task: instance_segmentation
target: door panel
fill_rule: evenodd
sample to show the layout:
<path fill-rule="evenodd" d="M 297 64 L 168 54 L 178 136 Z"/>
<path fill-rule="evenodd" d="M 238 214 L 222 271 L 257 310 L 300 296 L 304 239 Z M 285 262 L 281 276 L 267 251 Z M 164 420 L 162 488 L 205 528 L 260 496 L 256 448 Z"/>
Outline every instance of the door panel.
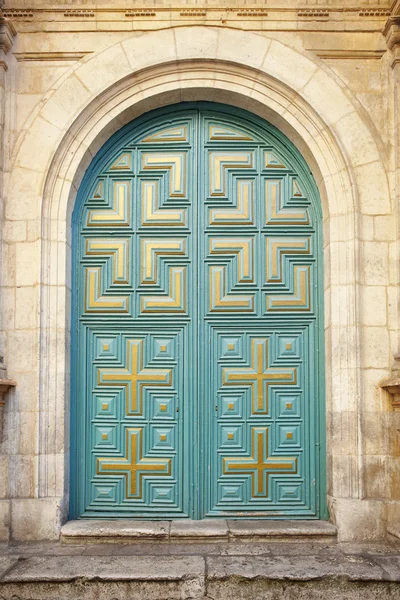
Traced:
<path fill-rule="evenodd" d="M 234 517 L 316 518 L 321 515 L 320 487 L 322 483 L 320 450 L 323 439 L 321 331 L 319 208 L 316 188 L 298 152 L 273 127 L 240 112 L 201 104 L 150 113 L 117 133 L 95 159 L 82 184 L 74 216 L 74 296 L 76 300 L 72 334 L 73 394 L 72 437 L 74 442 L 73 481 L 73 517 L 197 518 L 229 516 Z"/>

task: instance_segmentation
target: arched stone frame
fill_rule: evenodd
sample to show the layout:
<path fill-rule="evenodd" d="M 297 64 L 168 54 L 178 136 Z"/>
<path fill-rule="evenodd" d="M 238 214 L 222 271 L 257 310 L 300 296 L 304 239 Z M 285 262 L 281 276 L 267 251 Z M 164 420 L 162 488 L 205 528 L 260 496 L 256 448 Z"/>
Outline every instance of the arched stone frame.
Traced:
<path fill-rule="evenodd" d="M 57 536 L 56 514 L 63 520 L 68 506 L 69 358 L 70 271 L 70 224 L 73 205 L 82 176 L 97 150 L 120 127 L 142 113 L 157 107 L 182 101 L 211 100 L 244 108 L 266 119 L 285 133 L 303 154 L 314 174 L 323 204 L 325 249 L 326 360 L 328 481 L 328 496 L 336 506 L 332 513 L 340 526 L 349 524 L 341 507 L 364 497 L 363 447 L 360 394 L 359 272 L 361 267 L 358 245 L 358 216 L 373 209 L 369 196 L 368 177 L 378 178 L 385 212 L 390 213 L 390 198 L 382 151 L 372 135 L 373 128 L 346 87 L 319 61 L 265 36 L 218 28 L 184 27 L 134 36 L 78 64 L 58 84 L 44 104 L 31 116 L 27 131 L 18 141 L 9 188 L 9 204 L 20 189 L 30 189 L 30 216 L 41 220 L 41 237 L 37 267 L 40 272 L 40 350 L 35 358 L 39 374 L 37 402 L 39 413 L 37 487 L 37 502 L 46 501 L 42 517 L 48 537 Z M 26 203 L 15 201 L 9 211 L 14 219 L 25 219 Z M 345 412 L 347 417 L 343 423 L 336 416 Z M 362 509 L 357 507 L 358 518 L 363 518 Z M 34 147 L 42 149 L 39 155 L 34 153 Z M 355 516 L 352 528 L 358 528 Z"/>

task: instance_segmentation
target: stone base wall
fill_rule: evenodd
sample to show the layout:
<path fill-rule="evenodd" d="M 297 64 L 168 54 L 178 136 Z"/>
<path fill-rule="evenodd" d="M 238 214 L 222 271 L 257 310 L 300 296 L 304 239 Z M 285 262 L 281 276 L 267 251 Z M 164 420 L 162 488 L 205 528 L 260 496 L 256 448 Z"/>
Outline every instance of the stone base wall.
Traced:
<path fill-rule="evenodd" d="M 80 180 L 98 148 L 121 126 L 149 109 L 182 101 L 211 100 L 246 108 L 278 126 L 293 142 L 307 159 L 320 190 L 324 213 L 326 371 L 328 496 L 331 518 L 338 525 L 340 540 L 379 539 L 400 520 L 400 413 L 393 409 L 394 395 L 380 383 L 397 375 L 399 351 L 399 223 L 398 215 L 400 170 L 399 71 L 399 5 L 359 3 L 330 2 L 328 9 L 308 4 L 305 8 L 289 0 L 271 6 L 228 4 L 163 6 L 160 0 L 149 9 L 103 2 L 80 9 L 36 0 L 5 1 L 1 23 L 0 90 L 2 154 L 2 237 L 0 350 L 5 354 L 9 376 L 17 381 L 16 389 L 7 393 L 0 456 L 0 539 L 56 539 L 68 513 L 69 483 L 69 333 L 71 242 L 71 214 Z"/>

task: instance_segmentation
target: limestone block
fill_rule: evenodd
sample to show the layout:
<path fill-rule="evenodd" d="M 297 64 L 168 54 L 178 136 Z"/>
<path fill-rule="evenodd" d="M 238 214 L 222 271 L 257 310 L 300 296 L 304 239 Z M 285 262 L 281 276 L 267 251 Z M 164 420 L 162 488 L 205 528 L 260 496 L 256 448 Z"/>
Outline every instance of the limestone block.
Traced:
<path fill-rule="evenodd" d="M 16 410 L 24 412 L 35 411 L 37 410 L 38 402 L 37 377 L 37 373 L 33 371 L 23 372 L 18 372 L 18 384 L 13 394 L 15 401 Z"/>
<path fill-rule="evenodd" d="M 396 236 L 395 225 L 395 221 L 394 216 L 376 216 L 374 219 L 374 239 L 378 241 L 391 241 L 395 240 Z"/>
<path fill-rule="evenodd" d="M 21 131 L 29 126 L 29 120 L 32 116 L 33 111 L 38 107 L 42 98 L 42 94 L 35 94 L 21 93 L 16 95 L 15 105 L 16 115 L 16 130 Z"/>
<path fill-rule="evenodd" d="M 389 283 L 392 285 L 399 285 L 399 259 L 397 242 L 389 242 Z"/>
<path fill-rule="evenodd" d="M 170 29 L 166 29 L 155 34 L 136 34 L 121 43 L 123 50 L 129 61 L 131 73 L 138 70 L 160 62 L 168 62 L 177 60 L 174 32 Z"/>
<path fill-rule="evenodd" d="M 383 215 L 391 213 L 390 199 L 388 187 L 387 175 L 380 160 L 365 165 L 361 165 L 354 168 L 354 172 L 357 184 L 360 210 L 363 214 L 376 215 Z"/>
<path fill-rule="evenodd" d="M 360 215 L 360 236 L 363 241 L 372 241 L 374 238 L 374 217 L 366 215 Z"/>
<path fill-rule="evenodd" d="M 388 493 L 384 495 L 391 500 L 400 500 L 400 452 L 399 437 L 397 440 L 397 455 L 387 456 L 387 481 Z M 399 434 L 397 431 L 397 437 Z"/>
<path fill-rule="evenodd" d="M 62 135 L 62 131 L 57 127 L 41 117 L 37 116 L 29 128 L 19 149 L 16 166 L 40 172 L 45 172 L 61 140 Z M 28 215 L 24 215 L 24 218 L 34 218 L 34 214 Z M 40 152 L 37 151 L 40 147 Z"/>
<path fill-rule="evenodd" d="M 11 499 L 12 512 L 11 510 L 13 539 L 19 541 L 30 541 L 46 539 L 51 540 L 58 539 L 61 523 L 61 517 L 62 513 L 60 500 L 56 498 L 24 499 Z"/>
<path fill-rule="evenodd" d="M 357 430 L 358 426 L 355 411 L 343 411 L 339 412 L 333 411 L 330 416 L 330 445 L 336 455 L 349 455 L 357 453 Z"/>
<path fill-rule="evenodd" d="M 268 73 L 287 84 L 290 88 L 297 91 L 302 90 L 302 96 L 305 86 L 308 90 L 311 94 L 312 86 L 308 87 L 311 81 L 319 75 L 319 69 L 317 65 L 306 56 L 278 42 L 272 41 L 262 68 Z"/>
<path fill-rule="evenodd" d="M 0 457 L 0 499 L 7 498 L 8 490 L 8 458 L 5 454 L 1 454 Z M 1 540 L 1 535 L 0 538 Z"/>
<path fill-rule="evenodd" d="M 380 286 L 389 284 L 389 265 L 388 244 L 384 242 L 365 242 L 362 244 L 363 266 L 362 270 L 364 277 L 364 283 L 368 285 Z"/>
<path fill-rule="evenodd" d="M 11 454 L 9 457 L 9 494 L 10 498 L 16 498 L 20 497 L 25 498 L 30 498 L 34 496 L 35 484 L 35 456 L 19 455 L 15 455 Z"/>
<path fill-rule="evenodd" d="M 361 383 L 362 395 L 361 397 L 363 405 L 368 410 L 377 412 L 386 411 L 392 411 L 391 405 L 387 398 L 387 395 L 380 386 L 380 382 L 388 375 L 387 369 L 363 369 L 361 372 Z"/>
<path fill-rule="evenodd" d="M 270 74 L 268 64 L 264 62 L 269 48 L 271 48 L 271 41 L 263 36 L 240 32 L 228 29 L 221 29 L 219 33 L 217 57 L 219 60 L 248 65 L 253 68 L 260 69 Z M 271 70 L 273 69 L 274 55 L 270 59 Z M 281 44 L 277 42 L 277 46 L 285 47 Z M 284 66 L 282 63 L 282 71 Z"/>
<path fill-rule="evenodd" d="M 87 102 L 91 99 L 92 95 L 89 91 L 75 75 L 70 75 L 64 83 L 50 98 L 46 103 L 40 113 L 42 117 L 62 130 L 67 130 L 73 119 Z"/>
<path fill-rule="evenodd" d="M 336 521 L 339 526 L 339 530 L 338 537 L 340 542 L 351 541 L 365 541 L 377 539 L 385 537 L 386 529 L 384 518 L 384 508 L 381 502 L 372 500 L 365 500 L 337 498 L 334 503 L 334 509 Z"/>
<path fill-rule="evenodd" d="M 393 418 L 394 414 L 386 412 L 378 413 L 375 411 L 365 409 L 362 414 L 361 419 L 363 442 L 363 448 L 366 456 L 383 456 L 391 453 L 396 437 L 396 430 L 393 426 Z"/>
<path fill-rule="evenodd" d="M 176 57 L 180 60 L 207 58 L 214 59 L 217 54 L 217 49 L 220 48 L 219 37 L 221 30 L 215 28 L 203 27 L 183 27 L 174 29 L 176 52 Z M 246 55 L 243 55 L 243 62 L 246 62 Z M 257 48 L 254 48 L 254 54 L 257 54 Z M 247 50 L 243 48 L 244 52 Z"/>
<path fill-rule="evenodd" d="M 41 223 L 40 219 L 37 219 L 33 220 L 28 220 L 27 223 L 27 241 L 36 241 L 40 239 L 42 235 L 41 227 Z"/>
<path fill-rule="evenodd" d="M 4 242 L 8 242 L 12 243 L 25 241 L 27 238 L 27 223 L 24 219 L 20 221 L 7 221 L 3 222 L 3 238 Z"/>
<path fill-rule="evenodd" d="M 18 453 L 21 455 L 32 456 L 35 454 L 37 447 L 37 441 L 38 427 L 39 413 L 31 411 L 29 412 L 19 412 L 18 416 L 19 432 L 19 436 Z"/>
<path fill-rule="evenodd" d="M 332 75 L 328 75 L 324 70 L 318 69 L 302 90 L 302 95 L 320 115 L 323 115 L 324 120 L 330 125 L 334 124 L 342 118 L 351 113 L 355 110 L 353 105 Z"/>
<path fill-rule="evenodd" d="M 16 286 L 33 286 L 38 283 L 40 266 L 39 261 L 39 242 L 24 242 L 15 244 L 16 250 Z"/>
<path fill-rule="evenodd" d="M 340 242 L 332 241 L 329 247 L 330 259 L 331 286 L 333 286 L 338 284 L 342 286 L 350 286 L 355 283 L 356 276 L 355 272 L 354 255 L 354 245 L 350 242 Z"/>
<path fill-rule="evenodd" d="M 203 521 L 181 520 L 172 522 L 171 526 L 170 535 L 171 539 L 176 539 L 178 540 L 195 538 L 199 536 L 199 532 L 202 537 L 209 538 L 216 540 L 225 538 L 228 539 L 228 528 L 226 520 L 215 520 Z"/>
<path fill-rule="evenodd" d="M 389 329 L 393 329 L 397 327 L 397 322 L 400 310 L 398 305 L 399 303 L 398 292 L 398 288 L 394 285 L 387 287 L 388 307 L 388 323 Z"/>
<path fill-rule="evenodd" d="M 31 94 L 35 94 L 42 95 L 51 88 L 58 79 L 67 72 L 70 66 L 65 64 L 52 64 L 51 66 L 42 62 L 34 63 L 18 63 L 18 68 L 16 71 L 16 86 L 18 94 L 22 95 Z"/>
<path fill-rule="evenodd" d="M 38 318 L 39 316 L 37 310 L 39 288 L 31 285 L 30 287 L 16 287 L 15 314 L 15 329 L 34 329 L 38 324 Z"/>
<path fill-rule="evenodd" d="M 332 459 L 331 463 L 332 473 L 332 494 L 334 498 L 350 498 L 356 494 L 358 480 L 357 471 L 357 458 L 353 455 L 336 455 L 336 448 L 332 448 Z M 340 528 L 341 522 L 336 518 L 336 523 Z"/>
<path fill-rule="evenodd" d="M 157 556 L 136 556 L 133 561 L 130 556 L 119 556 L 117 560 L 113 560 L 108 556 L 103 557 L 95 556 L 70 556 L 67 561 L 64 556 L 42 557 L 31 557 L 25 564 L 21 563 L 10 572 L 3 580 L 10 582 L 23 580 L 26 582 L 39 580 L 49 582 L 63 581 L 70 582 L 78 578 L 82 578 L 86 581 L 139 581 L 143 583 L 151 581 L 161 581 L 165 584 L 169 582 L 180 581 L 183 587 L 179 596 L 174 594 L 171 598 L 204 598 L 203 592 L 205 564 L 204 558 L 200 556 Z M 144 598 L 152 598 L 171 597 L 169 592 L 165 593 L 160 592 L 153 595 L 142 594 Z M 141 597 L 140 591 L 139 594 L 135 593 L 133 597 Z M 113 592 L 110 597 L 116 597 Z M 198 594 L 201 588 L 202 593 Z"/>
<path fill-rule="evenodd" d="M 2 244 L 1 276 L 0 279 L 3 286 L 15 286 L 15 277 L 16 269 L 15 265 L 16 245 L 14 244 Z"/>
<path fill-rule="evenodd" d="M 0 542 L 8 542 L 9 538 L 10 514 L 10 500 L 0 500 Z"/>
<path fill-rule="evenodd" d="M 371 134 L 361 121 L 359 116 L 356 112 L 352 112 L 342 118 L 334 124 L 333 129 L 337 134 L 341 140 L 342 146 L 345 150 L 346 154 L 350 158 L 352 165 L 356 166 L 365 164 L 380 160 L 379 153 L 375 142 Z"/>
<path fill-rule="evenodd" d="M 361 313 L 361 321 L 363 325 L 372 326 L 387 326 L 387 302 L 386 287 L 382 286 L 363 286 L 361 289 L 362 304 Z"/>
<path fill-rule="evenodd" d="M 36 366 L 35 357 L 37 345 L 37 333 L 33 330 L 14 330 L 9 332 L 8 337 L 8 368 L 11 373 L 22 372 L 29 373 L 34 371 Z"/>
<path fill-rule="evenodd" d="M 40 201 L 44 179 L 44 175 L 36 170 L 35 152 L 30 158 L 30 168 L 27 169 L 14 166 L 10 182 L 6 189 L 5 219 L 16 220 L 34 219 L 40 216 Z"/>
<path fill-rule="evenodd" d="M 390 367 L 390 348 L 389 335 L 387 329 L 382 327 L 364 327 L 361 331 L 361 362 L 363 368 L 371 368 L 382 369 Z"/>
<path fill-rule="evenodd" d="M 131 66 L 129 64 L 126 55 L 121 46 L 118 44 L 98 54 L 80 66 L 76 73 L 76 75 L 85 87 L 89 89 L 92 94 L 97 94 L 103 91 L 116 82 L 132 72 Z"/>
<path fill-rule="evenodd" d="M 1 291 L 1 318 L 2 328 L 7 330 L 14 328 L 15 310 L 15 288 L 11 287 L 3 287 Z"/>

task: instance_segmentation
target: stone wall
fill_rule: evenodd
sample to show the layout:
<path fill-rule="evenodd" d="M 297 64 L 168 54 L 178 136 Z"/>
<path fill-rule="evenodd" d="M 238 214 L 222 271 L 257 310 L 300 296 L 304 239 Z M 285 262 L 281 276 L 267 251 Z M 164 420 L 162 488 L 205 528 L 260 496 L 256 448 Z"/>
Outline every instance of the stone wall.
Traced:
<path fill-rule="evenodd" d="M 400 413 L 393 410 L 391 394 L 379 384 L 397 373 L 399 350 L 399 242 L 400 146 L 399 91 L 400 3 L 373 2 L 327 2 L 325 6 L 290 1 L 247 5 L 222 1 L 201 5 L 153 3 L 151 10 L 135 2 L 81 4 L 21 0 L 5 2 L 1 24 L 0 55 L 0 134 L 3 146 L 0 170 L 3 181 L 0 351 L 4 352 L 10 376 L 17 380 L 17 390 L 8 393 L 0 460 L 0 539 L 55 539 L 68 512 L 69 482 L 69 320 L 70 308 L 71 214 L 79 183 L 94 154 L 116 129 L 149 109 L 182 101 L 212 100 L 246 108 L 276 125 L 296 144 L 308 162 L 319 187 L 324 212 L 328 494 L 331 519 L 338 524 L 340 539 L 384 538 L 388 527 L 394 532 L 400 515 Z"/>

